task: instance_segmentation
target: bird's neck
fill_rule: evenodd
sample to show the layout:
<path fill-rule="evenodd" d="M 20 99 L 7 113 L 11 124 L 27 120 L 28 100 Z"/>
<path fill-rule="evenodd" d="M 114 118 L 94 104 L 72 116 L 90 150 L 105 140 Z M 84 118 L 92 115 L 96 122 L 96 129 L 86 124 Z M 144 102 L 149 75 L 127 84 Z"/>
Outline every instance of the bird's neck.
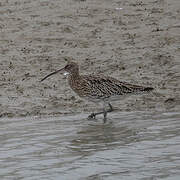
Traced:
<path fill-rule="evenodd" d="M 74 71 L 70 73 L 70 78 L 74 80 L 78 80 L 80 77 L 79 71 L 77 70 L 78 71 Z"/>
<path fill-rule="evenodd" d="M 72 89 L 76 92 L 77 88 L 78 88 L 81 81 L 81 77 L 79 73 L 75 72 L 77 73 L 70 73 L 70 74 L 68 78 L 69 84 Z"/>

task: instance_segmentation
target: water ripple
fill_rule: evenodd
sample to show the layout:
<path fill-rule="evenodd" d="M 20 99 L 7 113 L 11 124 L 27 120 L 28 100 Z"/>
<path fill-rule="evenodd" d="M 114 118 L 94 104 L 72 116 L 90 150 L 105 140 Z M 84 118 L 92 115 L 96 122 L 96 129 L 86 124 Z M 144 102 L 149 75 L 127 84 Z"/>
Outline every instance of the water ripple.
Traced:
<path fill-rule="evenodd" d="M 83 114 L 79 115 L 71 116 L 43 118 L 34 117 L 15 119 L 0 119 L 0 178 L 4 180 L 15 179 L 25 179 L 29 180 L 40 179 L 59 179 L 63 180 L 70 179 L 120 179 L 132 179 L 133 176 L 136 179 L 149 179 L 175 177 L 180 176 L 180 125 L 179 121 L 180 117 L 179 113 L 130 112 L 112 113 L 110 122 L 104 125 L 101 120 L 93 122 L 85 120 L 87 115 Z"/>

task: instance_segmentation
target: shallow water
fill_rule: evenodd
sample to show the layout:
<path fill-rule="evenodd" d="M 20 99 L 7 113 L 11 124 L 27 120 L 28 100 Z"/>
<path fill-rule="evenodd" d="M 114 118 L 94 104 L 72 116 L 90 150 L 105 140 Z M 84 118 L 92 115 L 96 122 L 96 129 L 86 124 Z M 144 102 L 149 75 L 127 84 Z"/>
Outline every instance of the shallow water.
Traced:
<path fill-rule="evenodd" d="M 179 180 L 180 176 L 180 113 L 164 113 L 142 112 L 121 112 L 119 113 L 114 113 L 108 116 L 110 119 L 107 124 L 103 124 L 101 118 L 97 121 L 88 121 L 85 114 L 70 116 L 41 118 L 37 117 L 14 119 L 0 119 L 0 179 L 7 180 L 21 179 L 32 180 L 58 180 L 95 179 L 112 180 L 116 179 L 129 180 L 135 179 L 148 180 L 160 179 L 171 180 Z"/>

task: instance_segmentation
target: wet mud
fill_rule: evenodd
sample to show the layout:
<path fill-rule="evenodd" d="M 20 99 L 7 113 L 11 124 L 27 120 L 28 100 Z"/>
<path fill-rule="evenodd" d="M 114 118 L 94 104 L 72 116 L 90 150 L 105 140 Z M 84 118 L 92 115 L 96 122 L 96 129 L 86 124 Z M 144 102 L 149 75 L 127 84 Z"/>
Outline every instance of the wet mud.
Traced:
<path fill-rule="evenodd" d="M 71 90 L 68 85 L 65 77 L 59 74 L 41 83 L 40 80 L 47 74 L 64 66 L 65 64 L 64 57 L 72 58 L 79 63 L 80 67 L 82 73 L 87 74 L 91 73 L 98 74 L 102 73 L 116 78 L 120 80 L 136 84 L 151 86 L 155 88 L 157 92 L 155 95 L 132 97 L 128 98 L 113 105 L 121 111 L 149 110 L 160 111 L 180 111 L 180 50 L 179 46 L 180 42 L 180 26 L 179 21 L 180 15 L 179 4 L 179 0 L 162 0 L 158 1 L 152 0 L 142 1 L 120 0 L 122 1 L 68 0 L 48 0 L 44 1 L 30 0 L 1 0 L 0 5 L 0 113 L 0 117 L 12 117 L 42 115 L 57 115 L 93 111 L 97 106 L 78 98 Z"/>

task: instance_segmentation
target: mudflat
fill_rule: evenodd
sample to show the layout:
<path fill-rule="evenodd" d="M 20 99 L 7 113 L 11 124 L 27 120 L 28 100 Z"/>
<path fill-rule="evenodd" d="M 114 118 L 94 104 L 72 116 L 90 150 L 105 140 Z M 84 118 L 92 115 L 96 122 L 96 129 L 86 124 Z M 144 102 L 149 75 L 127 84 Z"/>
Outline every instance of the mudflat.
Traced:
<path fill-rule="evenodd" d="M 151 86 L 156 89 L 154 94 L 148 95 L 130 97 L 122 101 L 116 102 L 114 105 L 117 109 L 125 111 L 153 110 L 162 111 L 180 111 L 180 105 L 180 33 L 180 20 L 179 0 L 154 0 L 138 1 L 125 0 L 113 1 L 103 0 L 99 1 L 93 0 L 48 0 L 44 1 L 24 0 L 1 0 L 0 5 L 0 111 L 0 117 L 12 117 L 42 115 L 54 115 L 94 110 L 97 106 L 81 99 L 72 92 L 68 85 L 67 80 L 62 74 L 58 74 L 48 79 L 41 83 L 40 80 L 49 73 L 61 68 L 66 64 L 64 57 L 69 58 L 79 63 L 81 73 L 86 74 L 92 73 L 109 75 L 118 79 L 124 81 L 139 85 Z"/>

